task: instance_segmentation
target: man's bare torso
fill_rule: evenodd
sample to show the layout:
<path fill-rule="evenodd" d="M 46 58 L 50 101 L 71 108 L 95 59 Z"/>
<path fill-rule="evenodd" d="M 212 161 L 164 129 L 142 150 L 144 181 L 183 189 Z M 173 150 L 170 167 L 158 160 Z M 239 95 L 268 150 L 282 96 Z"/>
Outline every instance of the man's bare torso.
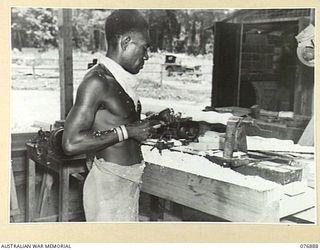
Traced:
<path fill-rule="evenodd" d="M 140 120 L 140 115 L 137 111 L 132 99 L 127 94 L 116 80 L 110 75 L 100 71 L 99 75 L 108 86 L 107 91 L 100 93 L 100 105 L 96 111 L 94 121 L 92 126 L 92 130 L 97 131 L 97 130 L 102 131 L 111 129 L 118 126 L 130 124 Z M 93 153 L 97 158 L 102 158 L 107 161 L 116 163 L 120 165 L 130 165 L 142 162 L 142 156 L 140 148 L 140 142 L 130 138 L 122 142 L 117 143 L 101 150 Z M 99 65 L 96 67 L 104 67 Z M 86 84 L 90 84 L 89 80 Z"/>

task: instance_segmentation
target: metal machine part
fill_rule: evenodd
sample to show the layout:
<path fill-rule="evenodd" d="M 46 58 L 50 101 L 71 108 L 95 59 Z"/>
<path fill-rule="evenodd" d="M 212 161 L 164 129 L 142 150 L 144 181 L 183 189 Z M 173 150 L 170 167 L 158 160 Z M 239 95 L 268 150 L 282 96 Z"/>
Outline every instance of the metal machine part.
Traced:
<path fill-rule="evenodd" d="M 52 131 L 51 130 L 49 141 L 49 145 L 50 151 L 51 149 L 53 153 L 60 156 L 65 156 L 61 144 L 62 146 L 62 138 L 64 129 L 65 128 L 61 127 Z"/>
<path fill-rule="evenodd" d="M 157 148 L 161 154 L 161 150 L 169 148 L 173 146 L 171 142 L 168 142 L 172 139 L 183 140 L 185 144 L 187 142 L 197 141 L 199 134 L 200 130 L 200 126 L 198 122 L 192 121 L 190 117 L 184 118 L 181 117 L 181 113 L 174 113 L 173 109 L 168 108 L 158 113 L 150 115 L 147 119 L 160 121 L 163 125 L 159 128 L 155 130 L 156 131 L 149 136 L 153 139 L 159 139 L 155 145 L 152 149 Z"/>
<path fill-rule="evenodd" d="M 62 137 L 64 128 L 62 126 L 49 131 L 43 131 L 41 128 L 38 132 L 37 136 L 31 140 L 34 144 L 36 149 L 37 155 L 39 159 L 46 157 L 47 154 L 54 154 L 61 157 L 66 157 L 62 149 L 61 145 L 62 141 Z"/>

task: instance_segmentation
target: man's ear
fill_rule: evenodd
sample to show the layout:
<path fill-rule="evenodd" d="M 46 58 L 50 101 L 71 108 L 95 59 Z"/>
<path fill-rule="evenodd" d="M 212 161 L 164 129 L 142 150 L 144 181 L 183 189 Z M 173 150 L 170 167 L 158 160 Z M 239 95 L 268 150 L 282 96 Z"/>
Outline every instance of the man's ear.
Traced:
<path fill-rule="evenodd" d="M 121 46 L 122 50 L 126 50 L 126 49 L 129 44 L 131 40 L 131 37 L 127 35 L 125 37 L 124 35 L 121 39 Z"/>

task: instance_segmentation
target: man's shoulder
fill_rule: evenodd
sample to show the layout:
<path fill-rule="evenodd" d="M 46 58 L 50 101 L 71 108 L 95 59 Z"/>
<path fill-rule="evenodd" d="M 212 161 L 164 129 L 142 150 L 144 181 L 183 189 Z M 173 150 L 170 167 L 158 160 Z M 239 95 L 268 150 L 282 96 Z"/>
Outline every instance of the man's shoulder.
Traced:
<path fill-rule="evenodd" d="M 100 64 L 97 64 L 88 71 L 83 78 L 80 84 L 77 92 L 81 95 L 91 95 L 88 93 L 92 93 L 96 96 L 102 96 L 109 95 L 115 91 L 116 91 L 118 84 L 114 77 L 112 76 L 110 72 L 108 72 L 104 66 Z"/>
<path fill-rule="evenodd" d="M 102 85 L 106 87 L 108 86 L 111 87 L 115 84 L 116 84 L 116 80 L 115 79 L 108 69 L 103 65 L 101 64 L 97 64 L 88 71 L 85 75 L 81 83 L 81 85 Z"/>
<path fill-rule="evenodd" d="M 84 80 L 91 78 L 99 78 L 106 81 L 115 81 L 115 79 L 111 73 L 103 64 L 99 63 L 98 63 L 88 71 L 84 77 Z"/>

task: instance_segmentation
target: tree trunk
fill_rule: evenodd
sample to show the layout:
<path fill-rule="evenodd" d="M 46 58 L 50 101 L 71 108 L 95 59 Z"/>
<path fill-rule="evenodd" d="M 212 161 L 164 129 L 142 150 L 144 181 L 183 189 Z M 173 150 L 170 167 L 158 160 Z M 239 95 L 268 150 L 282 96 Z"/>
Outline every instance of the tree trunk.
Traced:
<path fill-rule="evenodd" d="M 172 31 L 171 22 L 169 19 L 168 26 L 168 35 L 167 46 L 167 50 L 168 52 L 172 52 L 173 48 L 172 43 L 173 45 L 173 36 Z"/>
<path fill-rule="evenodd" d="M 205 21 L 201 20 L 200 27 L 200 52 L 203 56 L 204 55 L 206 51 L 205 50 L 205 43 L 206 45 L 204 30 L 203 25 L 204 27 L 204 22 Z"/>
<path fill-rule="evenodd" d="M 196 34 L 196 22 L 194 19 L 192 22 L 191 37 L 191 42 L 190 55 L 191 53 L 194 54 L 195 50 Z"/>
<path fill-rule="evenodd" d="M 21 34 L 21 30 L 18 30 L 17 35 L 18 40 L 17 38 L 18 41 L 17 46 L 19 51 L 21 52 L 22 50 L 22 41 Z"/>

